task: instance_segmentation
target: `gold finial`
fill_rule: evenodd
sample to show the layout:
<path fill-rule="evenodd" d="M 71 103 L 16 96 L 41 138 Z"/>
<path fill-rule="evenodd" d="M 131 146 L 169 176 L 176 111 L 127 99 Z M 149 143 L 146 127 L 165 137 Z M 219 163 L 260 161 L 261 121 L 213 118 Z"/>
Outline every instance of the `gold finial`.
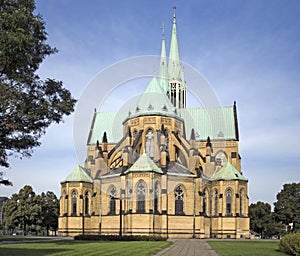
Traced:
<path fill-rule="evenodd" d="M 173 8 L 174 12 L 173 17 L 175 20 L 176 16 L 176 6 L 174 4 Z"/>

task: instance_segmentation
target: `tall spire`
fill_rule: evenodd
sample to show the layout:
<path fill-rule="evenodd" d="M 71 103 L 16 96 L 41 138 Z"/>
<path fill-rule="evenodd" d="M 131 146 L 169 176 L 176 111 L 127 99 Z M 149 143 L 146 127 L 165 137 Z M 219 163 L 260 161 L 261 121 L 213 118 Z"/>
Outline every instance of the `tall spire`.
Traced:
<path fill-rule="evenodd" d="M 172 34 L 170 47 L 169 60 L 169 65 L 168 72 L 169 70 L 170 79 L 177 79 L 180 73 L 180 64 L 179 57 L 178 44 L 177 35 L 176 20 L 176 16 L 175 9 L 176 11 L 176 6 L 173 7 L 174 10 L 173 19 Z"/>
<path fill-rule="evenodd" d="M 166 48 L 165 44 L 164 29 L 164 25 L 162 25 L 162 43 L 161 50 L 160 63 L 159 76 L 158 80 L 161 87 L 164 92 L 167 93 L 168 89 L 168 76 L 167 61 Z"/>
<path fill-rule="evenodd" d="M 181 65 L 179 57 L 178 42 L 177 37 L 176 16 L 175 9 L 176 11 L 176 6 L 174 6 L 172 33 L 169 56 L 168 65 L 169 89 L 169 91 L 168 95 L 175 108 L 185 108 L 186 106 L 186 87 L 184 77 L 183 67 Z"/>
<path fill-rule="evenodd" d="M 181 81 L 183 87 L 185 85 L 184 80 L 183 68 L 182 67 L 180 63 L 179 53 L 178 44 L 177 34 L 176 17 L 176 5 L 172 8 L 174 9 L 173 18 L 172 34 L 170 47 L 168 69 L 169 78 L 174 80 L 178 80 Z"/>

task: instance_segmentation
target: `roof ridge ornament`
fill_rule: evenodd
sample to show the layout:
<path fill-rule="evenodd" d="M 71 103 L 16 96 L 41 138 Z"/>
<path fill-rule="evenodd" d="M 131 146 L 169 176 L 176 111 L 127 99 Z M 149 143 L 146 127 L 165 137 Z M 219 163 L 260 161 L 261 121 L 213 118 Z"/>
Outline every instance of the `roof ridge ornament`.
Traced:
<path fill-rule="evenodd" d="M 173 6 L 174 13 L 173 14 L 174 22 L 176 22 L 176 5 Z"/>
<path fill-rule="evenodd" d="M 163 23 L 161 27 L 162 33 L 162 40 L 166 39 L 165 38 L 165 26 Z"/>

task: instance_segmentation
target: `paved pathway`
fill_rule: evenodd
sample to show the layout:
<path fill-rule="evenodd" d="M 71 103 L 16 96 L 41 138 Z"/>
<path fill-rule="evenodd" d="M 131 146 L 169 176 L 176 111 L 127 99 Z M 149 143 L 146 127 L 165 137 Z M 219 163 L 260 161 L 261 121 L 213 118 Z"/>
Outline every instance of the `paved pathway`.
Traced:
<path fill-rule="evenodd" d="M 174 243 L 170 247 L 165 249 L 154 256 L 218 256 L 218 255 L 210 246 L 205 240 L 197 239 L 169 239 Z"/>

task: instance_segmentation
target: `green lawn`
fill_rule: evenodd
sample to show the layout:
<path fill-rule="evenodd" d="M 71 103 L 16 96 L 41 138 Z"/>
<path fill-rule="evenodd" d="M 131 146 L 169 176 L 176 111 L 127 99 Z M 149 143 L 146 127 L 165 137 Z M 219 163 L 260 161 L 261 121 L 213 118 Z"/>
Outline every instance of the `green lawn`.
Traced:
<path fill-rule="evenodd" d="M 208 242 L 213 249 L 221 256 L 285 256 L 288 255 L 279 251 L 278 252 L 279 245 L 279 241 L 208 241 Z"/>
<path fill-rule="evenodd" d="M 21 236 L 17 235 L 19 236 L 0 236 L 0 242 L 5 241 L 22 241 L 33 240 L 31 241 L 36 240 L 40 241 L 43 240 L 50 240 L 46 237 L 30 236 Z"/>
<path fill-rule="evenodd" d="M 161 250 L 171 245 L 171 242 L 146 242 L 142 241 L 122 242 L 114 242 L 84 241 L 80 241 L 68 240 L 70 241 L 42 242 L 21 243 L 15 244 L 0 244 L 0 255 L 11 256 L 22 256 L 26 255 L 35 256 L 49 255 L 54 256 L 62 255 L 71 256 L 83 256 L 81 255 L 90 256 L 94 255 L 109 256 L 148 256 L 152 255 Z"/>

